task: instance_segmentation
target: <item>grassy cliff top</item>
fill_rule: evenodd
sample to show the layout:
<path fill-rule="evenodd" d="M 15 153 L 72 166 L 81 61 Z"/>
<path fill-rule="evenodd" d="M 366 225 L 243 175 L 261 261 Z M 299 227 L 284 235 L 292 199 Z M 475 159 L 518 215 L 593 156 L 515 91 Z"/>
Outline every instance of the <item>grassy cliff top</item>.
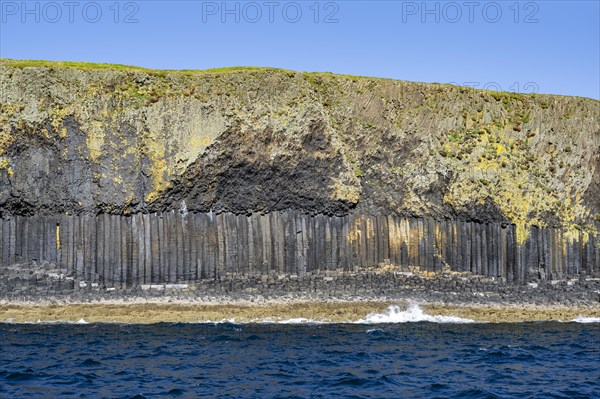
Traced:
<path fill-rule="evenodd" d="M 106 70 L 126 72 L 138 72 L 147 73 L 152 75 L 163 76 L 171 74 L 193 75 L 214 74 L 225 74 L 235 72 L 275 72 L 292 74 L 301 73 L 306 75 L 319 76 L 330 76 L 354 80 L 400 81 L 396 79 L 377 77 L 342 74 L 338 74 L 330 72 L 312 72 L 296 71 L 283 68 L 252 66 L 237 66 L 203 69 L 204 70 L 184 69 L 175 70 L 163 69 L 155 69 L 129 65 L 119 64 L 66 61 L 32 60 L 22 60 L 16 59 L 0 58 L 0 67 L 4 66 L 21 69 L 31 67 L 73 69 L 85 71 Z M 532 96 L 530 97 L 547 95 L 549 94 L 533 93 L 523 94 L 512 92 L 499 92 L 491 90 L 480 89 L 476 89 L 466 86 L 459 86 L 443 83 L 431 82 L 433 83 L 402 81 L 409 83 L 454 87 L 482 92 L 495 93 L 499 95 L 515 97 Z M 552 95 L 556 96 L 564 97 L 560 95 Z"/>
<path fill-rule="evenodd" d="M 213 74 L 223 74 L 235 72 L 275 72 L 291 74 L 299 73 L 316 76 L 333 76 L 355 80 L 361 79 L 376 80 L 387 80 L 392 81 L 396 79 L 376 77 L 351 75 L 347 74 L 337 74 L 330 72 L 314 72 L 296 71 L 283 68 L 252 66 L 236 66 L 202 69 L 179 69 L 175 70 L 167 69 L 155 69 L 129 65 L 104 63 L 67 61 L 31 60 L 20 60 L 16 59 L 0 58 L 0 67 L 4 66 L 23 69 L 30 67 L 75 69 L 85 71 L 106 70 L 128 72 L 141 72 L 159 76 L 163 76 L 171 74 L 194 75 Z M 431 84 L 446 85 L 438 83 Z"/>
<path fill-rule="evenodd" d="M 59 68 L 69 68 L 83 70 L 102 70 L 106 69 L 120 71 L 133 71 L 157 74 L 182 73 L 222 73 L 238 71 L 286 71 L 285 69 L 264 67 L 246 66 L 238 66 L 219 68 L 215 68 L 203 70 L 165 70 L 155 69 L 119 64 L 84 62 L 62 61 L 34 60 L 23 60 L 0 58 L 0 64 L 3 65 L 16 68 L 38 67 Z"/>

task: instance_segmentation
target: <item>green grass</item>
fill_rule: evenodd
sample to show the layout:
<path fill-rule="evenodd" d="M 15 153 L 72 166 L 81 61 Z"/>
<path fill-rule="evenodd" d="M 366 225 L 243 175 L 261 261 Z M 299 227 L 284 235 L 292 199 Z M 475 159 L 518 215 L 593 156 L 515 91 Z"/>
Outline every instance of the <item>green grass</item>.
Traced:
<path fill-rule="evenodd" d="M 38 60 L 20 60 L 4 58 L 0 58 L 0 66 L 7 66 L 16 68 L 37 67 L 71 68 L 81 70 L 110 70 L 130 72 L 143 72 L 151 74 L 164 76 L 164 75 L 176 73 L 192 75 L 195 74 L 222 74 L 240 72 L 275 72 L 286 73 L 291 76 L 297 73 L 301 73 L 308 77 L 328 77 L 345 79 L 355 81 L 400 81 L 396 79 L 342 74 L 335 74 L 331 72 L 303 72 L 290 70 L 281 68 L 250 66 L 238 66 L 214 68 L 201 70 L 192 70 L 188 69 L 174 70 L 160 70 L 120 64 L 97 63 L 87 62 L 56 61 Z M 434 85 L 442 89 L 467 89 L 488 94 L 497 101 L 502 101 L 506 106 L 512 101 L 522 101 L 526 98 L 537 97 L 545 97 L 549 95 L 540 93 L 528 94 L 523 94 L 508 92 L 498 92 L 490 90 L 475 89 L 468 87 L 464 87 L 443 83 L 411 82 L 415 84 Z M 551 95 L 553 97 L 569 97 L 571 96 Z"/>
<path fill-rule="evenodd" d="M 283 69 L 267 67 L 245 66 L 239 66 L 216 68 L 201 70 L 161 70 L 118 64 L 97 63 L 85 62 L 57 61 L 35 60 L 20 60 L 0 58 L 0 64 L 16 68 L 37 67 L 69 68 L 83 70 L 105 70 L 128 71 L 137 71 L 149 73 L 163 74 L 170 73 L 225 73 L 243 71 L 255 71 L 259 72 L 268 71 L 293 72 Z"/>
<path fill-rule="evenodd" d="M 105 69 L 127 71 L 151 71 L 148 69 L 140 67 L 117 64 L 94 63 L 82 62 L 53 61 L 39 60 L 19 60 L 2 58 L 0 60 L 0 64 L 16 68 L 37 67 L 46 67 L 69 68 L 85 70 L 92 70 Z"/>
<path fill-rule="evenodd" d="M 280 68 L 267 67 L 247 66 L 231 66 L 233 67 L 228 67 L 212 68 L 204 70 L 180 70 L 180 72 L 188 72 L 192 73 L 196 72 L 219 73 L 223 73 L 243 71 L 253 71 L 262 72 L 267 71 L 290 72 L 294 72 L 289 70 Z"/>
<path fill-rule="evenodd" d="M 186 69 L 176 70 L 160 70 L 120 64 L 97 63 L 87 62 L 56 61 L 38 60 L 21 60 L 4 58 L 0 58 L 0 65 L 3 65 L 16 68 L 39 67 L 69 68 L 83 70 L 110 70 L 134 72 L 135 71 L 164 75 L 170 73 L 197 74 L 222 74 L 236 72 L 265 72 L 300 73 L 300 72 L 281 68 L 252 66 L 238 66 L 214 68 L 199 70 Z M 395 80 L 395 79 L 360 76 L 340 74 L 335 74 L 331 72 L 301 72 L 308 75 L 319 76 L 339 77 L 354 80 Z"/>

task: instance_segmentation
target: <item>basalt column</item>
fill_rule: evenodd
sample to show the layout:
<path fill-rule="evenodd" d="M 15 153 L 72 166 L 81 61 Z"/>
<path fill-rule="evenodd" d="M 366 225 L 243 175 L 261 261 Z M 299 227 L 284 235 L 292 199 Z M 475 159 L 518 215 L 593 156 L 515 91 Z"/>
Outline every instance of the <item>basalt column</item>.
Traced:
<path fill-rule="evenodd" d="M 327 270 L 356 271 L 371 268 L 401 272 L 439 273 L 446 269 L 505 279 L 509 283 L 520 284 L 528 281 L 600 274 L 599 236 L 591 233 L 567 233 L 559 229 L 532 227 L 523 241 L 518 241 L 516 225 L 509 225 L 442 220 L 350 215 L 344 217 L 313 215 L 288 210 L 263 214 L 241 215 L 230 213 L 217 214 L 169 212 L 131 215 L 67 215 L 52 217 L 6 217 L 0 220 L 0 258 L 3 267 L 17 268 L 32 265 L 48 269 L 55 269 L 82 282 L 98 283 L 102 286 L 121 288 L 151 284 L 190 282 L 233 275 L 278 274 L 303 275 Z"/>

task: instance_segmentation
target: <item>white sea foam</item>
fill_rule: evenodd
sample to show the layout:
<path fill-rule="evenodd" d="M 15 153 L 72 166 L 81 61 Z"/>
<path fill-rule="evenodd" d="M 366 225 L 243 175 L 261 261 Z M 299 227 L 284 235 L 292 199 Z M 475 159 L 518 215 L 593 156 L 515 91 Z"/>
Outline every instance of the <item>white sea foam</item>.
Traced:
<path fill-rule="evenodd" d="M 35 322 L 31 321 L 15 322 L 12 318 L 5 321 L 6 324 L 13 324 L 36 325 L 63 325 L 86 324 L 90 323 L 82 318 L 77 321 L 63 320 L 57 320 L 43 321 L 39 319 Z"/>
<path fill-rule="evenodd" d="M 323 324 L 323 322 L 316 321 L 311 319 L 303 318 L 290 318 L 292 319 L 283 320 L 276 322 L 279 324 Z"/>
<path fill-rule="evenodd" d="M 571 322 L 582 323 L 600 323 L 600 317 L 584 317 L 580 316 L 572 320 L 571 321 Z"/>
<path fill-rule="evenodd" d="M 311 319 L 300 317 L 298 318 L 293 318 L 282 320 L 274 320 L 270 318 L 260 319 L 254 320 L 253 322 L 264 324 L 288 324 L 292 325 L 297 324 L 328 324 L 322 321 L 318 321 Z"/>
<path fill-rule="evenodd" d="M 407 310 L 401 310 L 399 306 L 389 306 L 385 313 L 370 313 L 363 319 L 346 323 L 359 324 L 399 323 L 414 322 L 451 323 L 474 323 L 474 320 L 454 316 L 430 315 L 426 314 L 417 304 L 411 304 Z M 201 324 L 205 323 L 218 324 L 275 324 L 298 325 L 314 325 L 335 324 L 339 322 L 313 320 L 308 318 L 299 317 L 281 320 L 269 318 L 256 319 L 249 321 L 238 321 L 234 319 L 223 319 L 219 321 L 208 321 L 196 322 Z M 367 331 L 374 333 L 377 329 Z"/>
<path fill-rule="evenodd" d="M 205 323 L 214 324 L 241 324 L 232 318 L 228 319 L 224 319 L 217 321 L 205 321 L 197 322 L 200 324 L 207 324 Z"/>
<path fill-rule="evenodd" d="M 453 316 L 431 315 L 426 314 L 417 304 L 411 304 L 407 310 L 403 310 L 398 306 L 389 306 L 385 313 L 371 313 L 364 318 L 357 321 L 354 323 L 361 324 L 394 323 L 420 322 L 447 323 L 474 323 L 474 320 Z"/>

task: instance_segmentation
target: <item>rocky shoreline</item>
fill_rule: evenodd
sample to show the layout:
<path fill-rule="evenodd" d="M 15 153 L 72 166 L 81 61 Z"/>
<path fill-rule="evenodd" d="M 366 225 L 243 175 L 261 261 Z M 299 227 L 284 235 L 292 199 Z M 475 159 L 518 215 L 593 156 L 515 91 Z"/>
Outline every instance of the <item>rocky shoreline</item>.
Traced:
<path fill-rule="evenodd" d="M 0 303 L 0 323 L 131 323 L 135 324 L 164 323 L 274 323 L 294 324 L 315 323 L 392 323 L 426 321 L 457 322 L 501 323 L 559 321 L 600 322 L 600 307 L 592 305 L 581 306 L 567 305 L 542 306 L 527 304 L 497 305 L 471 304 L 421 303 L 406 300 L 394 301 L 344 301 L 334 300 L 325 302 L 290 300 L 266 301 L 261 303 L 244 301 L 221 303 L 209 303 L 182 301 L 175 301 L 171 298 L 151 301 L 130 298 L 110 301 L 101 301 L 93 303 L 67 303 L 57 304 L 50 301 L 46 303 Z"/>
<path fill-rule="evenodd" d="M 419 304 L 428 314 L 457 316 L 484 322 L 571 320 L 577 317 L 600 317 L 600 278 L 583 278 L 533 282 L 521 285 L 508 284 L 500 279 L 472 275 L 468 273 L 425 274 L 375 270 L 358 272 L 326 272 L 306 275 L 301 278 L 295 275 L 231 276 L 192 283 L 146 285 L 134 288 L 101 287 L 82 284 L 57 273 L 53 284 L 40 286 L 30 285 L 0 290 L 0 321 L 30 322 L 47 321 L 127 322 L 132 323 L 165 322 L 192 322 L 229 320 L 240 322 L 273 320 L 304 319 L 317 321 L 350 322 L 361 319 L 368 314 L 385 312 L 390 305 L 398 305 L 404 309 L 410 304 Z M 48 281 L 47 275 L 39 281 Z"/>
<path fill-rule="evenodd" d="M 600 297 L 600 162 L 599 109 L 597 100 L 561 96 L 502 93 L 444 85 L 259 68 L 235 68 L 204 71 L 154 71 L 124 66 L 0 59 L 0 306 L 0 320 L 114 320 L 142 322 L 212 320 L 243 314 L 244 320 L 278 317 L 316 317 L 326 320 L 352 321 L 395 304 L 417 303 L 437 312 L 461 312 L 471 307 L 476 320 L 508 320 L 567 319 L 583 309 L 591 317 L 598 312 Z M 528 309 L 523 317 L 505 311 L 515 306 Z M 76 307 L 94 306 L 89 316 Z M 191 308 L 168 309 L 173 303 Z"/>
<path fill-rule="evenodd" d="M 208 279 L 192 282 L 184 281 L 172 284 L 147 284 L 133 287 L 100 285 L 83 281 L 68 275 L 64 269 L 48 270 L 42 267 L 20 265 L 19 267 L 3 270 L 0 274 L 0 298 L 9 301 L 47 301 L 54 298 L 68 302 L 87 302 L 107 300 L 118 298 L 162 298 L 166 297 L 213 302 L 213 299 L 246 300 L 269 300 L 286 299 L 319 301 L 336 300 L 395 300 L 408 299 L 431 302 L 452 303 L 470 303 L 474 301 L 484 304 L 499 304 L 524 303 L 538 305 L 577 305 L 600 304 L 600 278 L 581 275 L 576 278 L 568 278 L 557 280 L 534 281 L 524 284 L 507 283 L 505 279 L 475 275 L 469 272 L 458 273 L 454 272 L 435 273 L 425 272 L 401 272 L 388 268 L 357 271 L 319 271 L 301 276 L 285 274 L 251 275 L 227 274 L 216 279 Z"/>

